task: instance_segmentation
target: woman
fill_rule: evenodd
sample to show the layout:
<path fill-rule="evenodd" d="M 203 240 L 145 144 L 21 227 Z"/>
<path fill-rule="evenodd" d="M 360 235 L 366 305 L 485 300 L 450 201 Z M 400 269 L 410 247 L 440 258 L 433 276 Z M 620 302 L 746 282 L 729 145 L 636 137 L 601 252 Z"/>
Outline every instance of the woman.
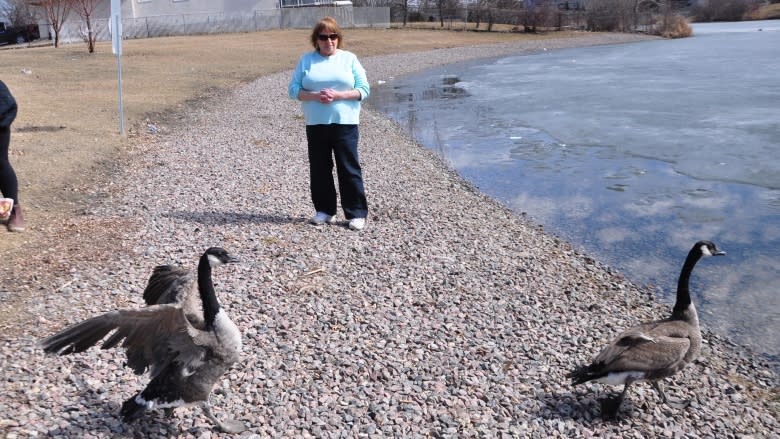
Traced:
<path fill-rule="evenodd" d="M 13 199 L 13 207 L 8 220 L 7 225 L 8 230 L 12 232 L 22 232 L 25 228 L 21 207 L 18 198 L 18 180 L 9 160 L 10 128 L 17 114 L 17 104 L 13 96 L 8 88 L 3 81 L 0 81 L 0 191 L 4 197 Z"/>
<path fill-rule="evenodd" d="M 316 213 L 310 222 L 317 225 L 333 223 L 337 208 L 337 196 L 332 173 L 334 156 L 336 165 L 342 208 L 352 230 L 364 229 L 368 210 L 358 153 L 358 126 L 362 100 L 369 96 L 370 90 L 365 71 L 355 55 L 343 49 L 343 36 L 337 21 L 327 16 L 316 23 L 310 37 L 314 50 L 303 55 L 293 73 L 288 89 L 289 96 L 300 101 L 305 118 L 310 170 L 310 187 L 312 199 Z"/>

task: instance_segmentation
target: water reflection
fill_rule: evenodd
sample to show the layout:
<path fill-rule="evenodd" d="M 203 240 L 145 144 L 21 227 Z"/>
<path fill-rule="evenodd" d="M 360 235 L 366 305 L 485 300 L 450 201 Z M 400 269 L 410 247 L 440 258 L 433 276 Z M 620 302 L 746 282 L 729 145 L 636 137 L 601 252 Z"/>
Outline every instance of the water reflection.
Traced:
<path fill-rule="evenodd" d="M 704 326 L 775 356 L 780 352 L 780 297 L 775 290 L 780 278 L 777 261 L 780 254 L 780 190 L 775 189 L 780 158 L 780 107 L 764 105 L 780 87 L 777 75 L 760 74 L 732 79 L 728 70 L 706 60 L 697 65 L 695 41 L 675 42 L 592 48 L 443 67 L 374 90 L 370 105 L 406 125 L 414 139 L 440 153 L 461 175 L 492 196 L 621 271 L 638 284 L 650 286 L 670 302 L 682 261 L 693 241 L 711 238 L 728 252 L 728 257 L 696 267 L 691 283 Z M 780 61 L 758 50 L 762 43 L 748 39 L 737 41 L 707 41 L 706 56 L 716 47 L 723 55 L 745 43 L 767 67 Z M 723 94 L 723 84 L 739 83 L 739 100 Z M 686 76 L 686 71 L 696 72 L 694 81 Z M 779 43 L 767 50 L 779 52 Z"/>

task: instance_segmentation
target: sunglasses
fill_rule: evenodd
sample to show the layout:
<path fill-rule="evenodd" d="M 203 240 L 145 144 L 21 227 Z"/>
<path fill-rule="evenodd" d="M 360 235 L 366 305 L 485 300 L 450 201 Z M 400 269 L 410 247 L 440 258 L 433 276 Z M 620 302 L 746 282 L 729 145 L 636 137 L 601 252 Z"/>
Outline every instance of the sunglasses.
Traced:
<path fill-rule="evenodd" d="M 333 41 L 338 39 L 339 37 L 337 33 L 333 33 L 328 35 L 326 34 L 319 34 L 317 38 L 321 41 L 325 41 L 329 40 Z"/>

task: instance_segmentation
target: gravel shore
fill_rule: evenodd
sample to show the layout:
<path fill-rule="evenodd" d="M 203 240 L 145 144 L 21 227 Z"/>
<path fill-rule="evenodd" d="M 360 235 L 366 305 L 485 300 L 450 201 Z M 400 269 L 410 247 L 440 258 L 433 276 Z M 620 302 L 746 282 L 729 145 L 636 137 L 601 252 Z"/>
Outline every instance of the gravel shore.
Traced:
<path fill-rule="evenodd" d="M 171 420 L 156 413 L 129 425 L 116 417 L 120 404 L 148 382 L 123 366 L 123 351 L 94 349 L 68 357 L 44 356 L 34 343 L 68 324 L 114 309 L 143 306 L 141 294 L 153 266 L 169 262 L 194 267 L 205 248 L 219 244 L 243 261 L 214 271 L 219 300 L 244 334 L 244 357 L 218 384 L 212 397 L 216 416 L 240 419 L 250 428 L 238 437 L 687 437 L 778 437 L 778 377 L 762 359 L 708 330 L 700 358 L 665 384 L 668 396 L 693 402 L 683 410 L 664 405 L 649 384 L 634 385 L 616 422 L 600 418 L 599 397 L 622 389 L 598 384 L 573 388 L 563 376 L 576 365 L 587 361 L 620 330 L 639 322 L 668 315 L 671 308 L 615 272 L 480 193 L 447 167 L 438 156 L 411 141 L 395 123 L 367 110 L 362 114 L 361 154 L 370 212 L 364 232 L 349 231 L 342 215 L 336 225 L 312 227 L 304 128 L 298 104 L 285 97 L 289 72 L 263 77 L 216 100 L 195 104 L 175 127 L 155 127 L 137 137 L 135 159 L 107 191 L 107 198 L 88 210 L 78 224 L 111 229 L 120 236 L 110 257 L 71 260 L 70 279 L 27 298 L 23 304 L 38 316 L 38 325 L 20 336 L 3 336 L 0 354 L 0 432 L 7 437 L 223 437 L 197 408 L 178 409 Z M 567 47 L 632 42 L 650 38 L 636 35 L 587 35 L 580 38 L 462 48 L 362 59 L 372 84 L 427 67 L 469 59 Z M 81 228 L 88 240 L 110 239 Z M 709 237 L 691 236 L 690 243 Z"/>

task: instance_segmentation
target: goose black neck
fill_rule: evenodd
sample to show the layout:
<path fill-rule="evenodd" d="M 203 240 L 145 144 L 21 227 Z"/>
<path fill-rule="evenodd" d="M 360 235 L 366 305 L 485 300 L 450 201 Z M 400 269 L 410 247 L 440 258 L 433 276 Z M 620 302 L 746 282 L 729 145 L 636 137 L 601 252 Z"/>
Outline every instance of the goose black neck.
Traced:
<path fill-rule="evenodd" d="M 220 305 L 217 299 L 211 275 L 211 265 L 207 254 L 204 254 L 200 259 L 198 267 L 198 286 L 203 308 L 204 320 L 207 327 L 209 328 L 213 327 L 215 318 L 220 309 Z"/>
<path fill-rule="evenodd" d="M 686 259 L 680 274 L 678 282 L 676 300 L 673 310 L 672 319 L 685 319 L 685 312 L 691 304 L 691 299 L 689 289 L 689 279 L 695 265 L 701 257 L 701 251 L 695 247 L 689 253 Z"/>

